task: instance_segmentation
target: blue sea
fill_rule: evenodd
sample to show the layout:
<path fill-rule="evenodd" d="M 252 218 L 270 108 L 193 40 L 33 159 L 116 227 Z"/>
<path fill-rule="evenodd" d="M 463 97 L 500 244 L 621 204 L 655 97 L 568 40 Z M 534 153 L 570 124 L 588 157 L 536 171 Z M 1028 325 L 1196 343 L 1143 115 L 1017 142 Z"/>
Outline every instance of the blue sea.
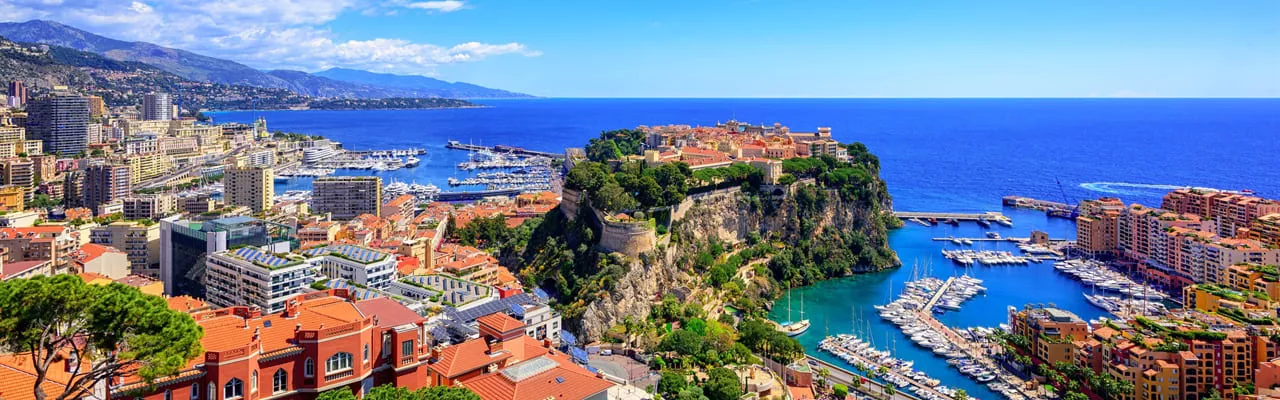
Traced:
<path fill-rule="evenodd" d="M 665 124 L 710 124 L 731 119 L 755 124 L 780 122 L 802 132 L 827 125 L 840 142 L 861 141 L 879 156 L 896 211 L 1002 211 L 1013 219 L 1015 226 L 986 229 L 973 225 L 927 227 L 911 224 L 890 233 L 890 243 L 906 265 L 901 269 L 829 281 L 792 291 L 792 313 L 803 309 L 814 326 L 798 338 L 813 354 L 823 335 L 859 331 L 874 331 L 877 346 L 916 361 L 916 367 L 983 400 L 1001 397 L 957 373 L 929 352 L 918 349 L 892 326 L 881 321 L 871 306 L 887 302 L 911 277 L 925 273 L 942 277 L 964 273 L 940 256 L 940 250 L 951 244 L 930 240 L 940 236 L 981 237 L 987 230 L 1025 238 L 1032 229 L 1047 231 L 1053 238 L 1074 238 L 1074 224 L 1030 210 L 1001 209 L 1001 196 L 1016 195 L 1059 201 L 1112 196 L 1128 201 L 1158 206 L 1161 196 L 1171 188 L 1186 186 L 1252 190 L 1261 196 L 1280 197 L 1280 99 L 541 99 L 481 101 L 488 108 L 423 110 L 213 112 L 215 122 L 250 122 L 257 116 L 265 117 L 270 129 L 324 135 L 351 149 L 427 148 L 430 153 L 419 168 L 379 173 L 383 178 L 445 186 L 448 176 L 463 176 L 452 167 L 467 154 L 442 148 L 447 139 L 482 144 L 505 144 L 552 152 L 580 145 L 603 130 Z M 984 280 L 989 292 L 964 304 L 963 309 L 939 318 L 954 327 L 991 326 L 1006 321 L 1006 307 L 1050 303 L 1090 319 L 1103 315 L 1081 297 L 1083 287 L 1044 264 L 1026 267 L 972 268 L 968 273 Z M 310 188 L 307 179 L 277 185 L 277 191 Z M 977 247 L 1017 250 L 1006 244 L 985 244 Z M 776 307 L 774 318 L 785 319 L 786 307 Z"/>

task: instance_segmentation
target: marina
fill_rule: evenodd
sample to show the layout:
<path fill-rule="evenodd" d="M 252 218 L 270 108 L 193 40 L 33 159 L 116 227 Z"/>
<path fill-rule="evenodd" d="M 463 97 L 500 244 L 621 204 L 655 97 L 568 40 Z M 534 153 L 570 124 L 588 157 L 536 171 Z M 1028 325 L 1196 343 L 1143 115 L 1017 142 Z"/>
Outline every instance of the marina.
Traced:
<path fill-rule="evenodd" d="M 996 332 L 995 328 L 976 328 L 953 330 L 936 319 L 933 315 L 949 310 L 959 310 L 959 304 L 986 290 L 981 284 L 982 280 L 967 276 L 959 276 L 943 280 L 931 277 L 907 282 L 905 291 L 896 299 L 888 304 L 876 307 L 881 317 L 895 325 L 915 344 L 946 360 L 948 365 L 958 370 L 961 374 L 1009 399 L 1024 399 L 1033 396 L 1018 389 L 1025 384 L 1020 379 L 1004 371 L 992 361 L 993 343 L 987 339 Z"/>
<path fill-rule="evenodd" d="M 1169 296 L 1154 288 L 1144 284 L 1136 283 L 1122 273 L 1112 270 L 1101 262 L 1083 259 L 1074 259 L 1055 263 L 1055 270 L 1073 277 L 1085 283 L 1088 287 L 1106 292 L 1114 292 L 1126 297 L 1142 300 L 1159 301 L 1170 300 Z"/>
<path fill-rule="evenodd" d="M 564 159 L 564 154 L 532 150 L 506 145 L 487 146 L 462 143 L 455 140 L 447 140 L 445 147 L 449 149 L 469 151 L 485 151 L 495 153 L 504 153 L 514 155 L 549 158 L 553 159 L 557 158 Z"/>
<path fill-rule="evenodd" d="M 935 400 L 951 399 L 957 393 L 955 389 L 943 385 L 940 381 L 912 368 L 914 363 L 894 358 L 889 352 L 874 348 L 871 343 L 863 340 L 851 334 L 840 334 L 825 338 L 819 345 L 819 349 L 833 354 L 859 370 L 873 372 L 881 379 L 892 384 L 901 390 L 905 390 L 922 399 Z"/>

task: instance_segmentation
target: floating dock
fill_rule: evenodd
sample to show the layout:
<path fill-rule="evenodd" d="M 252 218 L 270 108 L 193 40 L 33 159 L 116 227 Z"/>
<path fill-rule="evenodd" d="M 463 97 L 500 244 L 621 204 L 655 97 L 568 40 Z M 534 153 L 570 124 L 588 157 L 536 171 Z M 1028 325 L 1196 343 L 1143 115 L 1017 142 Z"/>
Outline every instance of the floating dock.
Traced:
<path fill-rule="evenodd" d="M 453 140 L 449 140 L 446 145 L 446 148 L 458 150 L 473 151 L 488 151 L 496 153 L 501 153 L 527 156 L 544 157 L 556 159 L 565 159 L 564 154 L 530 150 L 517 147 L 504 145 L 486 146 L 470 144 L 466 144 Z"/>
<path fill-rule="evenodd" d="M 895 217 L 908 221 L 922 223 L 929 220 L 940 222 L 947 220 L 979 222 L 995 222 L 1007 226 L 1012 226 L 1012 220 L 999 212 L 971 213 L 933 212 L 903 212 L 894 212 Z"/>

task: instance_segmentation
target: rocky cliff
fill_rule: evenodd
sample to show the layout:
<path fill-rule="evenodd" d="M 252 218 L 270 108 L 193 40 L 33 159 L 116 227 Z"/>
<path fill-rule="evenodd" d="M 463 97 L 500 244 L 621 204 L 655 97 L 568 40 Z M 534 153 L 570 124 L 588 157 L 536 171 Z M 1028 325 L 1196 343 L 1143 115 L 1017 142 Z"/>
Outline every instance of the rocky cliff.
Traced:
<path fill-rule="evenodd" d="M 900 264 L 887 245 L 885 215 L 892 208 L 887 196 L 877 201 L 847 201 L 834 190 L 820 189 L 812 185 L 801 184 L 787 189 L 780 188 L 771 195 L 748 195 L 735 190 L 690 197 L 675 213 L 680 217 L 673 222 L 670 236 L 661 241 L 654 250 L 625 261 L 626 272 L 616 283 L 613 289 L 586 305 L 579 326 L 580 333 L 591 339 L 598 339 L 611 327 L 628 317 L 643 318 L 648 315 L 654 301 L 667 294 L 685 295 L 705 286 L 703 278 L 690 268 L 689 262 L 705 243 L 714 240 L 722 243 L 733 244 L 744 242 L 753 232 L 776 243 L 793 244 L 838 232 L 855 233 L 870 239 L 857 245 L 875 248 L 852 250 L 877 252 L 890 257 L 827 272 L 817 280 L 892 267 Z M 780 283 L 785 286 L 807 283 L 813 280 L 793 280 Z"/>

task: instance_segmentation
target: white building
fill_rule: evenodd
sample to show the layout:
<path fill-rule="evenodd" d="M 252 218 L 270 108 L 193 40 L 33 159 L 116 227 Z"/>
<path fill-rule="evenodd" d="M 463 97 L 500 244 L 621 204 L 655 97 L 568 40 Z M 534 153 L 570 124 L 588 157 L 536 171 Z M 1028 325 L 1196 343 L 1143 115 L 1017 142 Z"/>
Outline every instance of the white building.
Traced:
<path fill-rule="evenodd" d="M 271 167 L 275 165 L 276 161 L 275 152 L 269 148 L 255 152 L 249 153 L 247 157 L 247 161 L 250 166 L 261 167 Z"/>
<path fill-rule="evenodd" d="M 554 344 L 558 346 L 561 342 L 561 338 L 560 334 L 562 330 L 561 319 L 561 315 L 546 304 L 520 305 L 519 306 L 523 311 L 522 313 L 518 312 L 513 317 L 521 320 L 526 326 L 526 334 L 531 337 L 540 340 L 544 340 L 549 339 Z"/>
<path fill-rule="evenodd" d="M 211 253 L 207 257 L 205 280 L 206 298 L 210 303 L 223 307 L 239 305 L 248 305 L 260 307 L 265 313 L 275 313 L 283 310 L 286 300 L 305 291 L 314 280 L 311 263 L 303 257 L 293 254 L 280 256 L 251 246 Z"/>
<path fill-rule="evenodd" d="M 319 247 L 303 251 L 310 264 L 318 268 L 321 274 L 330 279 L 346 281 L 367 287 L 381 290 L 386 288 L 396 275 L 396 258 L 387 253 L 354 245 L 343 244 Z"/>

